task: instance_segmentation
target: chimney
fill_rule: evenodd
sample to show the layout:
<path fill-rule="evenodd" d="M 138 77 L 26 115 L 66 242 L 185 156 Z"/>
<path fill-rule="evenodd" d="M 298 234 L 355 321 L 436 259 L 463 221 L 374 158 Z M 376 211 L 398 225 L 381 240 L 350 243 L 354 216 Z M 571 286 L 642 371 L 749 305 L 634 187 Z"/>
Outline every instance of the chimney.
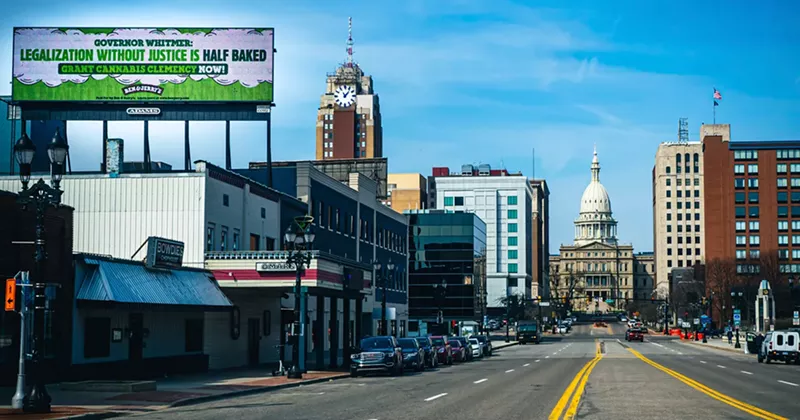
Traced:
<path fill-rule="evenodd" d="M 107 152 L 106 156 L 107 166 L 106 165 L 107 172 L 111 178 L 117 178 L 122 171 L 124 160 L 124 139 L 110 138 L 107 141 Z"/>

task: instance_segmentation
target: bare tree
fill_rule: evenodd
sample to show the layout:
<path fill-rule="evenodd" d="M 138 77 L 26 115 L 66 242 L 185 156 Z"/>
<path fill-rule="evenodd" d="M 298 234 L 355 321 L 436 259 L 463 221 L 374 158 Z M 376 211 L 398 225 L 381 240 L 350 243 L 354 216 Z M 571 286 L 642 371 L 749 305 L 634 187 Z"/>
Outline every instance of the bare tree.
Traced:
<path fill-rule="evenodd" d="M 557 266 L 552 266 L 550 272 L 550 287 L 551 301 L 561 302 L 566 310 L 572 310 L 572 304 L 576 296 L 582 295 L 584 290 L 583 277 L 582 273 L 576 272 L 573 268 L 569 268 L 565 271 L 560 271 Z"/>
<path fill-rule="evenodd" d="M 720 325 L 723 325 L 728 318 L 727 314 L 730 308 L 730 293 L 732 288 L 739 283 L 736 267 L 736 262 L 731 259 L 726 259 L 714 258 L 706 262 L 705 272 L 706 282 L 706 289 L 712 296 L 712 317 L 720 321 Z"/>

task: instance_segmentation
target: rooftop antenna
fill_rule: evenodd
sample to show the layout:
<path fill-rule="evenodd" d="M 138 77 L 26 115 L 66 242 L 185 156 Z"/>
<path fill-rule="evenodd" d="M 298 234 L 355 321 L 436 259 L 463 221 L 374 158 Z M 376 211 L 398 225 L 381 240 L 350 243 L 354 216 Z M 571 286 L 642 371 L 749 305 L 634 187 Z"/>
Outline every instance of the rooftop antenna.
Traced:
<path fill-rule="evenodd" d="M 348 17 L 348 30 L 347 53 L 347 67 L 353 67 L 353 49 L 352 26 L 352 17 Z"/>
<path fill-rule="evenodd" d="M 688 125 L 688 118 L 684 117 L 679 118 L 678 135 L 678 143 L 682 144 L 686 144 L 689 142 Z"/>

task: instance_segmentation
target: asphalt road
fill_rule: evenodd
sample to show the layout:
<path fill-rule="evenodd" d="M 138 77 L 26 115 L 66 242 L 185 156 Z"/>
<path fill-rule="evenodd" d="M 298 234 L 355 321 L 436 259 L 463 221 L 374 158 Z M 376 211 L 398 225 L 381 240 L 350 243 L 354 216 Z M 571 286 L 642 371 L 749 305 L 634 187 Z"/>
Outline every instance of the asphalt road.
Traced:
<path fill-rule="evenodd" d="M 545 419 L 555 414 L 557 418 L 573 409 L 576 418 L 597 419 L 639 419 L 656 415 L 659 420 L 692 418 L 717 419 L 753 418 L 755 413 L 762 418 L 770 418 L 770 412 L 788 418 L 800 418 L 800 388 L 791 384 L 800 384 L 800 366 L 758 365 L 753 358 L 701 347 L 651 335 L 644 343 L 627 343 L 623 338 L 624 325 L 612 325 L 608 328 L 596 328 L 581 324 L 565 337 L 547 338 L 539 345 L 515 346 L 500 350 L 491 358 L 401 377 L 369 377 L 342 380 L 145 414 L 147 419 L 189 419 L 193 420 L 229 418 L 240 420 L 269 418 L 337 420 L 467 418 L 496 419 Z M 587 364 L 590 368 L 585 382 L 576 378 Z"/>

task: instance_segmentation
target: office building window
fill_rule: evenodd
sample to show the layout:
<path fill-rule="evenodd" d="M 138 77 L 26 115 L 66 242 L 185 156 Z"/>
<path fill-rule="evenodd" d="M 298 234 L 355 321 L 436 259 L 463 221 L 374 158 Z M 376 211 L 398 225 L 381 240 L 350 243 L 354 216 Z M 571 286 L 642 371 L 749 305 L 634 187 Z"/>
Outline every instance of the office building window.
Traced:
<path fill-rule="evenodd" d="M 210 223 L 207 228 L 206 247 L 206 251 L 215 251 L 215 225 L 212 223 Z"/>
<path fill-rule="evenodd" d="M 800 206 L 791 206 L 791 215 L 793 218 L 798 217 L 800 217 Z"/>
<path fill-rule="evenodd" d="M 511 233 L 516 233 L 518 228 L 517 224 L 515 223 L 509 223 L 508 226 L 508 232 Z"/>
<path fill-rule="evenodd" d="M 666 178 L 666 186 L 671 186 L 671 180 L 670 178 Z"/>
<path fill-rule="evenodd" d="M 759 259 L 760 257 L 760 250 L 756 249 L 752 249 L 754 250 L 750 250 L 750 258 L 753 259 Z"/>
<path fill-rule="evenodd" d="M 508 209 L 507 214 L 508 219 L 517 219 L 517 210 L 509 210 Z"/>
<path fill-rule="evenodd" d="M 511 246 L 517 246 L 518 244 L 518 238 L 515 236 L 509 236 L 508 239 L 508 245 Z"/>
<path fill-rule="evenodd" d="M 735 178 L 734 182 L 736 190 L 737 189 L 743 189 L 745 185 L 745 183 L 744 178 Z"/>
<path fill-rule="evenodd" d="M 748 178 L 748 188 L 749 188 L 753 189 L 758 188 L 759 183 L 758 182 L 758 178 Z"/>
<path fill-rule="evenodd" d="M 783 163 L 780 163 L 776 165 L 776 172 L 779 174 L 785 174 L 787 171 L 787 164 Z"/>
<path fill-rule="evenodd" d="M 759 231 L 760 227 L 760 222 L 758 221 L 750 221 L 749 224 L 749 229 L 751 232 L 755 231 Z"/>
<path fill-rule="evenodd" d="M 788 229 L 788 221 L 779 221 L 777 222 L 778 226 L 778 230 L 781 231 L 787 231 Z"/>
<path fill-rule="evenodd" d="M 792 203 L 800 203 L 800 192 L 796 191 L 793 191 L 791 194 L 791 199 Z"/>
<path fill-rule="evenodd" d="M 788 196 L 786 191 L 781 191 L 777 192 L 777 199 L 778 203 L 787 203 L 788 199 Z"/>
<path fill-rule="evenodd" d="M 758 158 L 758 151 L 756 150 L 737 150 L 735 151 L 734 152 L 734 160 L 754 160 Z"/>
<path fill-rule="evenodd" d="M 746 215 L 745 207 L 743 206 L 736 206 L 735 209 L 735 217 L 745 217 Z"/>
<path fill-rule="evenodd" d="M 749 237 L 749 244 L 752 245 L 760 245 L 760 236 L 758 235 L 752 235 L 750 236 Z"/>
<path fill-rule="evenodd" d="M 759 207 L 757 206 L 750 206 L 748 207 L 749 213 L 749 217 L 759 217 Z"/>
<path fill-rule="evenodd" d="M 747 166 L 747 170 L 748 174 L 757 174 L 758 172 L 758 164 L 748 164 Z"/>
<path fill-rule="evenodd" d="M 794 188 L 800 187 L 800 178 L 791 178 L 790 185 Z"/>
<path fill-rule="evenodd" d="M 800 231 L 800 221 L 792 221 L 791 224 L 792 231 Z"/>
<path fill-rule="evenodd" d="M 742 221 L 736 221 L 735 223 L 735 227 L 736 231 L 742 231 L 742 232 L 746 230 L 746 222 Z"/>
<path fill-rule="evenodd" d="M 790 171 L 793 173 L 800 173 L 800 164 L 796 163 L 792 163 L 790 166 Z"/>
<path fill-rule="evenodd" d="M 666 215 L 666 219 L 667 221 L 671 221 L 672 219 L 672 215 L 671 213 L 667 213 Z"/>
<path fill-rule="evenodd" d="M 777 181 L 777 187 L 782 188 L 786 188 L 787 186 L 787 179 L 785 178 L 778 178 Z"/>
<path fill-rule="evenodd" d="M 694 219 L 695 221 L 699 221 L 700 219 L 700 213 L 695 213 L 694 215 Z"/>
<path fill-rule="evenodd" d="M 697 201 L 695 202 L 694 203 L 694 209 L 699 209 L 700 207 L 700 203 L 701 202 Z"/>
<path fill-rule="evenodd" d="M 735 164 L 734 167 L 734 173 L 737 174 L 744 174 L 745 172 L 745 165 L 743 164 Z"/>
<path fill-rule="evenodd" d="M 454 197 L 444 197 L 444 205 L 447 206 L 453 206 L 454 204 Z"/>
<path fill-rule="evenodd" d="M 229 207 L 229 195 L 225 194 L 223 194 L 223 206 L 228 207 Z"/>
<path fill-rule="evenodd" d="M 228 229 L 225 225 L 221 227 L 220 246 L 220 251 L 226 251 L 228 243 L 227 242 L 228 233 Z"/>
<path fill-rule="evenodd" d="M 666 209 L 671 209 L 672 205 L 671 207 L 671 202 L 666 202 Z"/>
<path fill-rule="evenodd" d="M 741 204 L 745 203 L 745 193 L 743 192 L 736 192 L 735 195 L 735 203 L 737 204 Z"/>
<path fill-rule="evenodd" d="M 240 232 L 238 229 L 234 229 L 233 233 L 232 242 L 232 250 L 237 252 L 240 248 Z"/>
<path fill-rule="evenodd" d="M 792 245 L 799 245 L 800 243 L 800 235 L 792 235 L 791 240 Z"/>
<path fill-rule="evenodd" d="M 667 198 L 671 197 L 671 190 L 666 190 L 666 197 L 669 197 Z"/>
<path fill-rule="evenodd" d="M 777 206 L 777 213 L 778 217 L 788 217 L 788 206 Z"/>
<path fill-rule="evenodd" d="M 741 246 L 746 245 L 747 237 L 744 235 L 736 235 L 735 239 L 736 243 L 736 245 Z"/>
<path fill-rule="evenodd" d="M 454 197 L 455 205 L 456 206 L 463 206 L 464 204 L 464 197 L 460 197 Z"/>
<path fill-rule="evenodd" d="M 788 245 L 788 235 L 778 235 L 778 245 Z"/>
<path fill-rule="evenodd" d="M 510 205 L 517 205 L 517 196 L 508 196 L 507 199 L 507 204 Z"/>
<path fill-rule="evenodd" d="M 518 251 L 516 250 L 508 250 L 508 259 L 517 259 L 518 257 Z M 797 237 L 800 239 L 800 236 Z"/>
<path fill-rule="evenodd" d="M 666 237 L 666 242 L 667 244 L 671 244 L 672 242 L 672 238 L 673 237 L 670 236 Z"/>
<path fill-rule="evenodd" d="M 510 263 L 509 265 L 508 263 L 508 273 L 517 273 L 518 271 L 518 264 L 514 263 Z M 515 280 L 517 279 L 512 279 Z M 512 280 L 511 278 L 510 280 Z M 514 287 L 513 285 L 512 287 Z"/>

